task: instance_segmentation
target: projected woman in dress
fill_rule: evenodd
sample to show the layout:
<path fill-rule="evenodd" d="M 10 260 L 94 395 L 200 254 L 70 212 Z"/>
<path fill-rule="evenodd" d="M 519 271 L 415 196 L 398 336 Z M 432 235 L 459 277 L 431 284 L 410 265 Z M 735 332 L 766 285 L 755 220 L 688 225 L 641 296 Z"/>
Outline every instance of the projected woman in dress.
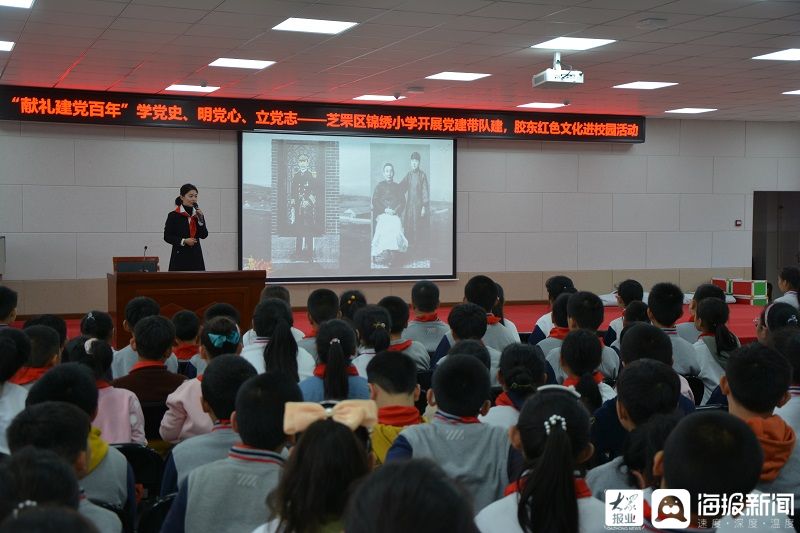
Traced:
<path fill-rule="evenodd" d="M 371 253 L 374 263 L 391 263 L 394 255 L 399 252 L 405 252 L 408 247 L 408 242 L 405 237 L 401 218 L 405 205 L 405 194 L 402 186 L 394 181 L 394 166 L 388 162 L 383 165 L 383 179 L 375 188 L 372 199 L 372 213 L 374 232 L 371 247 Z"/>

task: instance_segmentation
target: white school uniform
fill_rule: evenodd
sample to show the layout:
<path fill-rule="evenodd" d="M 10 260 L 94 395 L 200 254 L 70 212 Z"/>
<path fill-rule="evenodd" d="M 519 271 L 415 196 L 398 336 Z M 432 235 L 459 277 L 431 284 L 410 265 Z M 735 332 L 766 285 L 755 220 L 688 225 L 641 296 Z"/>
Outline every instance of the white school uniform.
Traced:
<path fill-rule="evenodd" d="M 701 401 L 701 405 L 706 405 L 712 393 L 719 385 L 720 379 L 725 373 L 725 371 L 715 358 L 711 350 L 716 348 L 714 337 L 700 337 L 693 345 L 696 352 L 697 361 L 700 367 L 700 371 L 698 377 L 703 381 L 704 387 L 703 397 Z"/>
<path fill-rule="evenodd" d="M 780 297 L 775 299 L 773 303 L 779 303 L 777 302 L 787 303 L 791 305 L 797 309 L 800 308 L 800 304 L 798 301 L 797 291 L 788 291 Z"/>
<path fill-rule="evenodd" d="M 603 346 L 602 350 L 601 363 L 598 370 L 607 378 L 616 380 L 619 372 L 620 362 L 619 354 L 611 348 Z M 561 365 L 561 347 L 552 350 L 547 354 L 546 359 L 550 364 L 553 369 L 557 383 L 561 385 L 567 376 Z"/>
<path fill-rule="evenodd" d="M 491 407 L 486 416 L 480 415 L 478 417 L 481 423 L 502 427 L 508 429 L 517 424 L 519 417 L 519 411 L 512 406 L 500 405 Z"/>
<path fill-rule="evenodd" d="M 244 348 L 254 343 L 257 338 L 257 336 L 254 329 L 249 329 L 242 337 L 242 342 Z M 298 342 L 304 338 L 305 334 L 300 330 L 294 327 L 291 327 L 291 331 L 294 338 Z"/>
<path fill-rule="evenodd" d="M 118 379 L 128 375 L 131 368 L 138 362 L 139 356 L 129 345 L 114 353 L 111 368 L 113 379 Z M 178 373 L 178 359 L 173 352 L 164 362 L 168 371 L 174 373 Z"/>
<path fill-rule="evenodd" d="M 479 512 L 475 519 L 476 524 L 481 533 L 524 533 L 517 519 L 519 493 L 513 493 L 489 505 Z M 604 503 L 592 497 L 585 497 L 577 499 L 578 509 L 578 516 L 579 532 L 584 533 L 603 533 L 607 531 L 604 525 L 605 509 Z"/>
<path fill-rule="evenodd" d="M 489 346 L 484 345 L 489 354 L 490 362 L 490 370 L 489 368 L 490 376 L 491 386 L 496 387 L 500 385 L 498 381 L 497 376 L 501 356 L 501 352 Z M 438 361 L 437 366 L 441 365 L 446 360 L 448 356 L 447 354 Z"/>
<path fill-rule="evenodd" d="M 261 338 L 257 337 L 250 345 L 243 349 L 240 355 L 246 360 L 253 365 L 259 374 L 266 372 L 264 357 L 264 350 L 269 342 L 269 338 Z M 305 350 L 298 346 L 296 355 L 298 368 L 298 375 L 300 381 L 312 376 L 316 365 L 314 358 Z"/>
<path fill-rule="evenodd" d="M 796 433 L 800 433 L 800 386 L 792 385 L 789 390 L 791 396 L 789 401 L 783 406 L 776 409 L 774 413 L 782 418 Z"/>
<path fill-rule="evenodd" d="M 623 323 L 624 317 L 621 316 L 616 318 L 609 323 L 609 329 L 613 330 L 616 335 L 616 339 L 619 339 L 621 332 L 623 328 Z"/>
<path fill-rule="evenodd" d="M 520 341 L 518 333 L 516 335 L 507 327 L 500 323 L 496 323 L 487 325 L 487 330 L 482 340 L 487 347 L 491 347 L 501 352 L 508 345 L 521 342 Z"/>
<path fill-rule="evenodd" d="M 554 326 L 552 319 L 552 313 L 548 312 L 540 317 L 535 323 L 534 330 L 538 327 L 546 337 L 549 333 Z"/>
<path fill-rule="evenodd" d="M 517 338 L 516 342 L 520 342 L 518 329 L 514 323 L 510 320 L 508 318 L 504 318 L 503 321 L 503 325 L 512 332 L 513 335 Z"/>
<path fill-rule="evenodd" d="M 694 344 L 700 337 L 700 332 L 695 326 L 694 322 L 685 322 L 676 324 L 675 328 L 679 336 L 688 342 Z"/>
<path fill-rule="evenodd" d="M 0 384 L 0 453 L 9 454 L 8 444 L 6 437 L 6 430 L 18 413 L 25 409 L 25 402 L 28 394 L 28 390 L 21 386 L 8 382 Z"/>
<path fill-rule="evenodd" d="M 676 372 L 681 375 L 692 375 L 699 376 L 700 371 L 700 367 L 697 360 L 696 352 L 693 345 L 679 336 L 675 328 L 661 328 L 668 335 L 673 346 L 673 367 Z"/>
<path fill-rule="evenodd" d="M 367 377 L 367 367 L 369 363 L 374 357 L 376 354 L 374 348 L 359 347 L 357 351 L 357 356 L 352 361 L 352 365 L 358 370 L 358 375 L 366 379 Z"/>

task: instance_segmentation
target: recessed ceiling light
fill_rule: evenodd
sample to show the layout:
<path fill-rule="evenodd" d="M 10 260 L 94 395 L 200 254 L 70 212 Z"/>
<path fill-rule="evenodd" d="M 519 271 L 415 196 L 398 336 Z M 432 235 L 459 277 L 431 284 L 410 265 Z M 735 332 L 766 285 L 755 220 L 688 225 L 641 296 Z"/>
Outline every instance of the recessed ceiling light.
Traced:
<path fill-rule="evenodd" d="M 19 8 L 27 8 L 25 9 L 31 8 L 35 0 L 0 0 L 0 6 L 14 7 Z"/>
<path fill-rule="evenodd" d="M 614 86 L 613 88 L 622 89 L 631 89 L 650 90 L 657 89 L 665 87 L 677 85 L 677 83 L 669 82 L 657 82 L 638 81 Z"/>
<path fill-rule="evenodd" d="M 354 100 L 371 101 L 394 101 L 403 99 L 407 98 L 404 96 L 382 95 L 365 94 L 358 97 L 353 98 Z"/>
<path fill-rule="evenodd" d="M 795 91 L 790 91 L 784 92 L 781 94 L 790 95 L 800 95 L 800 90 L 793 90 Z"/>
<path fill-rule="evenodd" d="M 209 64 L 209 66 L 220 67 L 240 68 L 260 70 L 275 64 L 275 61 L 228 58 L 219 58 Z"/>
<path fill-rule="evenodd" d="M 337 21 L 333 20 L 313 19 L 291 17 L 272 28 L 273 30 L 303 32 L 329 34 L 333 35 L 338 34 L 358 24 L 355 22 Z"/>
<path fill-rule="evenodd" d="M 15 44 L 14 42 L 6 41 L 0 41 L 0 51 L 11 51 L 13 48 Z"/>
<path fill-rule="evenodd" d="M 168 91 L 189 92 L 210 93 L 219 89 L 221 87 L 213 86 L 184 85 L 182 84 L 174 84 L 164 89 Z"/>
<path fill-rule="evenodd" d="M 563 107 L 568 104 L 560 103 L 533 102 L 532 102 L 516 106 L 522 108 L 533 108 L 548 109 L 552 109 L 556 108 Z"/>
<path fill-rule="evenodd" d="M 760 60 L 773 60 L 796 61 L 800 61 L 800 48 L 791 48 L 788 49 L 759 56 L 756 56 L 751 59 Z"/>
<path fill-rule="evenodd" d="M 688 114 L 696 114 L 716 111 L 716 108 L 680 108 L 676 109 L 664 111 L 667 113 Z"/>
<path fill-rule="evenodd" d="M 433 75 L 427 76 L 426 79 L 461 81 L 472 81 L 490 76 L 492 74 L 479 73 L 459 72 L 445 71 Z"/>
<path fill-rule="evenodd" d="M 615 40 L 603 39 L 583 38 L 559 37 L 554 39 L 530 46 L 534 48 L 560 50 L 586 50 L 616 42 Z"/>

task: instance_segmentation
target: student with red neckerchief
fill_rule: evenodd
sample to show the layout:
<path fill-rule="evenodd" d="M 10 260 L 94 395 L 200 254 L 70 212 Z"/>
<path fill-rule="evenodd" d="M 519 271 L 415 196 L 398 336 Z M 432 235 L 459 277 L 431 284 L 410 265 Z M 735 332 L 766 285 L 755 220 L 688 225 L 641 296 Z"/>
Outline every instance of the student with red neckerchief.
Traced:
<path fill-rule="evenodd" d="M 391 320 L 390 337 L 390 344 L 387 350 L 394 352 L 402 352 L 409 356 L 416 364 L 417 370 L 424 371 L 430 369 L 430 355 L 422 343 L 409 339 L 402 339 L 402 332 L 407 328 L 409 320 L 409 306 L 402 298 L 395 296 L 386 296 L 378 302 L 379 306 L 385 308 L 388 312 Z"/>
<path fill-rule="evenodd" d="M 365 306 L 357 311 L 353 320 L 358 336 L 357 356 L 353 359 L 352 364 L 357 370 L 359 376 L 366 377 L 366 368 L 368 363 L 376 354 L 389 348 L 391 341 L 390 332 L 392 328 L 392 321 L 389 312 L 383 307 L 371 304 Z"/>
<path fill-rule="evenodd" d="M 510 431 L 511 444 L 523 453 L 527 468 L 520 477 L 507 487 L 505 497 L 483 509 L 476 517 L 476 523 L 482 533 L 501 533 L 555 531 L 562 533 L 589 533 L 605 531 L 604 522 L 605 507 L 603 503 L 594 498 L 582 477 L 584 465 L 593 455 L 593 447 L 589 439 L 590 416 L 580 401 L 577 393 L 565 387 L 552 385 L 543 387 L 523 405 L 518 422 Z"/>
<path fill-rule="evenodd" d="M 411 291 L 411 306 L 414 316 L 402 333 L 401 338 L 414 340 L 421 343 L 429 354 L 435 352 L 438 345 L 443 337 L 449 330 L 448 325 L 439 318 L 437 311 L 440 305 L 439 296 L 439 288 L 435 283 L 426 280 L 416 282 Z"/>
<path fill-rule="evenodd" d="M 165 242 L 172 245 L 172 249 L 169 266 L 169 271 L 204 271 L 205 267 L 200 240 L 208 237 L 208 231 L 204 214 L 197 206 L 198 188 L 188 182 L 180 188 L 180 194 L 175 200 L 175 209 L 168 214 L 165 224 L 163 237 Z"/>
<path fill-rule="evenodd" d="M 318 402 L 328 400 L 369 399 L 369 387 L 365 378 L 359 376 L 358 371 L 351 363 L 351 358 L 355 356 L 356 350 L 356 333 L 346 321 L 334 319 L 325 322 L 321 325 L 316 337 L 319 364 L 315 367 L 313 376 L 301 381 L 299 385 L 305 401 Z"/>
<path fill-rule="evenodd" d="M 694 325 L 700 333 L 698 339 L 693 345 L 696 352 L 697 361 L 700 366 L 699 376 L 704 385 L 704 393 L 700 403 L 705 406 L 713 392 L 719 385 L 720 379 L 725 372 L 728 358 L 733 351 L 740 346 L 739 339 L 726 327 L 729 317 L 728 303 L 713 297 L 703 299 L 696 305 Z"/>
<path fill-rule="evenodd" d="M 570 331 L 568 322 L 567 311 L 567 303 L 572 293 L 563 293 L 556 298 L 551 307 L 552 328 L 547 333 L 547 338 L 541 340 L 535 345 L 543 360 L 553 349 L 560 348 L 564 339 Z"/>
<path fill-rule="evenodd" d="M 24 331 L 31 343 L 31 351 L 25 366 L 19 369 L 9 381 L 30 390 L 34 383 L 51 368 L 60 363 L 61 348 L 59 335 L 52 327 L 40 325 L 29 326 Z"/>
<path fill-rule="evenodd" d="M 593 413 L 606 401 L 616 397 L 616 392 L 610 386 L 603 382 L 605 376 L 598 370 L 602 360 L 602 343 L 596 332 L 583 329 L 579 329 L 570 332 L 564 340 L 560 350 L 561 355 L 560 368 L 567 376 L 563 382 L 563 386 L 574 387 L 581 396 L 581 400 L 589 411 Z"/>
<path fill-rule="evenodd" d="M 526 344 L 513 344 L 506 347 L 502 353 L 497 374 L 497 379 L 504 391 L 495 399 L 495 404 L 485 416 L 478 416 L 482 423 L 499 426 L 507 429 L 517 423 L 519 412 L 526 399 L 536 392 L 537 388 L 545 384 L 547 380 L 544 361 L 533 346 Z"/>
<path fill-rule="evenodd" d="M 448 316 L 448 323 L 451 329 L 445 338 L 448 342 L 449 349 L 448 354 L 452 353 L 455 346 L 464 341 L 474 341 L 481 344 L 485 349 L 489 357 L 489 367 L 491 386 L 498 386 L 497 375 L 501 355 L 500 351 L 485 344 L 484 340 L 488 327 L 486 312 L 480 306 L 470 303 L 462 303 L 452 308 Z M 437 365 L 442 364 L 450 355 L 445 355 L 437 361 Z"/>

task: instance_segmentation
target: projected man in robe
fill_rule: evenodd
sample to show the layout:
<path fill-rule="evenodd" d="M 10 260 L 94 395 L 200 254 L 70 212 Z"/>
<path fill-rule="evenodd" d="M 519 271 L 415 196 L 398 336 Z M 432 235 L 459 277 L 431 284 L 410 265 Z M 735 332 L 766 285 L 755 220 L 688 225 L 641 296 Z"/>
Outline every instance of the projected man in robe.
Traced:
<path fill-rule="evenodd" d="M 309 157 L 302 153 L 297 160 L 297 171 L 292 174 L 292 194 L 289 207 L 289 216 L 292 233 L 296 238 L 295 253 L 294 258 L 300 260 L 313 261 L 314 236 L 323 234 L 324 214 L 322 210 L 322 194 L 320 190 L 320 184 L 313 172 L 309 168 Z"/>
<path fill-rule="evenodd" d="M 397 252 L 405 252 L 409 244 L 404 235 L 401 217 L 405 204 L 405 193 L 403 187 L 394 181 L 394 166 L 388 162 L 383 165 L 383 173 L 384 181 L 380 182 L 375 188 L 372 199 L 372 214 L 374 231 L 371 246 L 371 254 L 375 263 L 390 263 Z"/>
<path fill-rule="evenodd" d="M 429 225 L 430 209 L 430 189 L 427 174 L 420 169 L 420 156 L 419 152 L 413 152 L 410 157 L 410 169 L 400 184 L 406 195 L 405 209 L 403 213 L 403 226 L 406 238 L 408 239 L 410 251 L 415 253 L 419 251 L 420 245 L 424 238 Z"/>

